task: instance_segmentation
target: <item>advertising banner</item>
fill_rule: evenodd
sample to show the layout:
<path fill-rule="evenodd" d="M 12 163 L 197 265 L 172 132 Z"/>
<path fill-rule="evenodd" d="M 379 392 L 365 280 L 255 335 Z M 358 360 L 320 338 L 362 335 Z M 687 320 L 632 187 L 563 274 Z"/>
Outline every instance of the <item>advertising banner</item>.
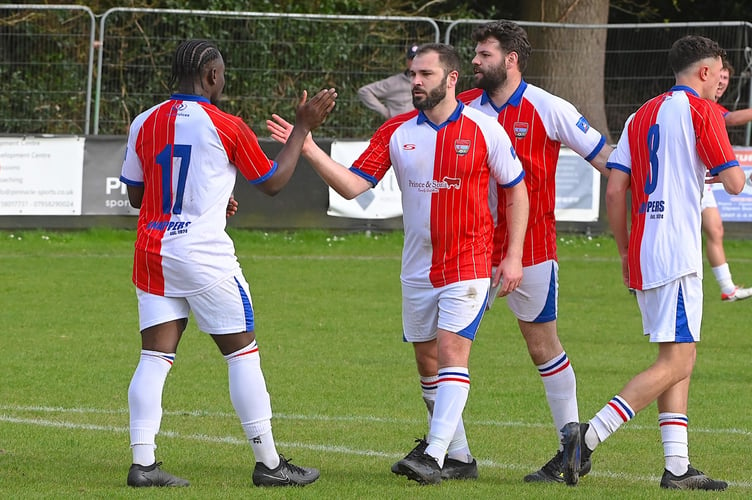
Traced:
<path fill-rule="evenodd" d="M 83 157 L 85 139 L 81 137 L 41 137 L 26 136 L 22 137 L 0 137 L 0 215 L 81 215 Z"/>
<path fill-rule="evenodd" d="M 721 217 L 724 222 L 748 222 L 752 221 L 752 180 L 749 179 L 752 172 L 752 147 L 733 147 L 738 161 L 745 173 L 746 180 L 744 190 L 739 195 L 733 196 L 726 193 L 721 184 L 712 184 L 713 192 Z"/>
<path fill-rule="evenodd" d="M 594 222 L 599 219 L 600 191 L 601 175 L 593 166 L 572 150 L 562 147 L 560 151 L 555 180 L 556 185 L 555 216 L 557 221 Z"/>
<path fill-rule="evenodd" d="M 87 139 L 85 151 L 83 190 L 83 215 L 138 215 L 138 210 L 132 208 L 128 200 L 126 186 L 119 179 L 126 147 L 126 138 L 119 136 L 92 136 Z"/>
<path fill-rule="evenodd" d="M 329 187 L 329 207 L 326 214 L 333 216 L 361 219 L 384 219 L 402 216 L 401 196 L 394 170 L 390 168 L 384 177 L 375 188 L 368 190 L 352 200 L 348 200 L 342 197 Z M 331 158 L 348 168 L 368 146 L 369 142 L 365 141 L 334 141 L 331 146 Z"/>

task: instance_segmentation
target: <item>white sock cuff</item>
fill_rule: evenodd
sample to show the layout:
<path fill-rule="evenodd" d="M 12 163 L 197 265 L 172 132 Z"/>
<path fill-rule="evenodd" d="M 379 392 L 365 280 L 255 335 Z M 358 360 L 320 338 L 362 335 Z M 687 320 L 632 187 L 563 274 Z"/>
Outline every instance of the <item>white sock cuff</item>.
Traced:
<path fill-rule="evenodd" d="M 445 367 L 438 370 L 438 383 L 437 387 L 444 384 L 449 384 L 461 386 L 469 390 L 470 382 L 469 370 L 465 367 Z"/>
<path fill-rule="evenodd" d="M 244 359 L 244 358 L 248 359 L 259 358 L 259 350 L 255 340 L 246 346 L 234 352 L 224 356 L 227 362 L 230 363 L 236 360 Z"/>
<path fill-rule="evenodd" d="M 271 416 L 270 418 L 249 422 L 242 423 L 242 426 L 245 432 L 248 439 L 250 440 L 254 438 L 265 434 L 271 431 L 272 427 L 271 422 Z"/>
<path fill-rule="evenodd" d="M 723 264 L 712 268 L 712 271 L 717 281 L 721 281 L 725 279 L 731 279 L 731 275 L 730 270 L 728 263 Z"/>
<path fill-rule="evenodd" d="M 140 359 L 144 361 L 162 361 L 168 364 L 168 370 L 173 364 L 175 360 L 176 353 L 167 353 L 143 349 L 141 351 Z"/>

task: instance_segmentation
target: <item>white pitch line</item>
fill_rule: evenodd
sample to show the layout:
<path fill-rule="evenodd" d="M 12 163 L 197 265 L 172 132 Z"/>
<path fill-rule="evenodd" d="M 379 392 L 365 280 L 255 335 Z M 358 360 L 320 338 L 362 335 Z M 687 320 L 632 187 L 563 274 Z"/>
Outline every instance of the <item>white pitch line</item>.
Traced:
<path fill-rule="evenodd" d="M 45 427 L 91 431 L 110 432 L 118 434 L 128 434 L 128 427 L 70 422 L 31 418 L 20 418 L 0 414 L 0 422 Z M 296 442 L 278 442 L 279 447 L 303 449 L 320 452 L 393 459 L 402 457 L 401 453 L 389 453 L 381 451 L 360 449 L 343 446 L 321 445 Z M 22 406 L 0 405 L 0 410 L 11 411 L 36 411 L 48 413 L 107 414 L 126 414 L 128 410 L 104 410 L 92 408 L 69 408 L 38 406 Z M 178 432 L 161 430 L 159 435 L 163 437 L 208 443 L 227 444 L 242 446 L 248 446 L 247 440 L 231 436 L 211 436 L 204 434 L 183 434 Z M 296 415 L 284 416 L 274 415 L 279 418 L 331 421 L 356 421 L 371 422 L 376 421 L 393 423 L 399 420 L 374 417 L 330 417 L 322 415 Z M 650 476 L 626 474 L 607 471 L 594 471 L 589 474 L 593 477 L 604 477 L 621 479 L 625 481 L 655 483 L 660 481 L 660 476 Z M 517 464 L 501 463 L 490 460 L 482 459 L 477 462 L 482 466 L 515 471 L 527 471 L 532 466 Z M 164 414 L 179 415 L 192 415 L 236 418 L 235 414 L 221 412 L 213 413 L 202 411 L 171 411 Z M 542 424 L 529 424 L 521 422 L 506 422 L 486 421 L 479 424 L 514 427 L 549 427 Z M 730 481 L 729 486 L 736 488 L 752 488 L 751 482 Z M 714 430 L 734 434 L 750 435 L 750 432 L 737 429 Z M 644 426 L 630 426 L 634 428 L 649 429 Z"/>
<path fill-rule="evenodd" d="M 107 426 L 40 419 L 18 418 L 0 414 L 0 422 L 47 427 L 91 431 L 97 431 L 128 434 L 128 427 Z M 402 454 L 350 448 L 342 446 L 320 445 L 295 442 L 278 442 L 279 447 L 286 448 L 305 449 L 319 452 L 338 453 L 349 455 L 365 456 L 391 459 L 400 458 Z M 164 437 L 210 443 L 244 446 L 248 445 L 246 440 L 231 436 L 211 436 L 203 434 L 184 434 L 172 431 L 160 431 L 160 436 Z M 661 477 L 656 476 L 634 475 L 604 471 L 595 471 L 590 473 L 590 477 L 599 477 L 616 478 L 631 482 L 658 483 Z M 528 471 L 532 467 L 518 464 L 501 463 L 485 459 L 478 460 L 480 466 L 516 471 Z M 729 486 L 736 488 L 752 488 L 752 483 L 730 481 Z M 99 413 L 121 413 L 118 411 L 103 411 Z"/>
<path fill-rule="evenodd" d="M 316 414 L 296 414 L 274 413 L 272 418 L 284 420 L 333 422 L 350 422 L 379 423 L 407 425 L 424 422 L 424 419 L 400 419 L 388 417 L 364 416 L 336 416 Z M 128 409 L 107 409 L 68 407 L 4 405 L 0 404 L 0 411 L 23 412 L 60 413 L 87 414 L 103 414 L 124 415 L 128 413 Z M 549 428 L 551 423 L 536 423 L 513 421 L 482 420 L 466 422 L 472 426 L 482 426 L 520 428 Z M 162 415 L 237 419 L 235 412 L 210 412 L 203 410 L 165 410 Z M 736 435 L 752 437 L 752 431 L 744 429 L 728 428 L 707 428 L 691 427 L 691 433 L 698 433 L 724 435 Z M 656 430 L 655 426 L 640 425 L 629 422 L 623 429 L 639 431 L 648 430 Z"/>

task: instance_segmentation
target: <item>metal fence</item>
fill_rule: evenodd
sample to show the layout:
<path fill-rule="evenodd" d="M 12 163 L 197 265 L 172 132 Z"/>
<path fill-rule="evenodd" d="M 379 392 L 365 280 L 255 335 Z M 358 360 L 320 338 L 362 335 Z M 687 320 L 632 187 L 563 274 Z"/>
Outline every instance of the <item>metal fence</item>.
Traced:
<path fill-rule="evenodd" d="M 729 109 L 752 107 L 752 87 L 749 80 L 752 74 L 752 24 L 747 22 L 711 22 L 589 25 L 520 22 L 528 33 L 533 46 L 533 56 L 525 74 L 525 80 L 547 89 L 558 86 L 545 71 L 551 66 L 542 63 L 553 58 L 565 65 L 569 54 L 583 49 L 578 40 L 593 40 L 599 31 L 606 30 L 605 65 L 602 79 L 608 129 L 612 138 L 617 139 L 628 116 L 647 100 L 669 89 L 674 83 L 674 76 L 668 64 L 668 51 L 674 41 L 687 34 L 703 35 L 716 41 L 725 49 L 736 72 L 721 102 Z M 474 46 L 468 44 L 472 30 L 486 20 L 460 20 L 450 24 L 445 33 L 444 41 L 455 46 L 466 56 L 462 59 L 468 63 L 463 72 L 472 76 L 471 60 Z M 580 72 L 570 71 L 565 74 L 570 81 L 564 86 L 588 89 L 595 85 L 592 72 L 587 70 Z M 732 142 L 739 145 L 750 145 L 750 124 L 745 130 L 741 128 L 729 129 Z M 548 47 L 546 53 L 535 43 L 544 37 L 555 40 L 555 47 Z M 580 108 L 586 103 L 572 101 Z"/>
<path fill-rule="evenodd" d="M 380 122 L 380 117 L 359 104 L 356 91 L 360 86 L 405 69 L 405 48 L 415 42 L 438 42 L 441 36 L 435 20 L 418 17 L 349 16 L 170 10 L 115 8 L 106 12 L 101 18 L 97 96 L 98 102 L 94 131 L 106 133 L 123 133 L 134 113 L 164 98 L 169 93 L 165 82 L 169 79 L 171 56 L 178 42 L 186 37 L 209 38 L 216 42 L 223 54 L 228 70 L 223 106 L 240 115 L 255 128 L 263 127 L 263 121 L 273 112 L 291 116 L 303 88 L 313 92 L 325 87 L 337 87 L 339 112 L 332 114 L 317 134 L 330 137 L 361 137 L 370 133 Z"/>
<path fill-rule="evenodd" d="M 45 133 L 123 135 L 136 113 L 166 98 L 172 53 L 179 40 L 194 37 L 215 40 L 228 63 L 227 84 L 222 108 L 241 116 L 261 134 L 264 121 L 273 111 L 290 117 L 302 89 L 313 91 L 332 85 L 340 94 L 336 110 L 316 135 L 331 138 L 367 138 L 383 119 L 360 104 L 356 92 L 361 85 L 404 70 L 404 47 L 414 42 L 446 41 L 459 48 L 467 65 L 463 72 L 469 76 L 473 47 L 469 32 L 484 20 L 437 21 L 420 17 L 350 16 L 114 8 L 97 17 L 83 6 L 0 4 L 0 77 L 6 83 L 0 106 L 0 133 L 35 134 Z M 533 42 L 534 56 L 524 78 L 545 88 L 556 87 L 546 65 L 534 62 L 564 58 L 576 48 L 567 41 L 588 32 L 606 31 L 603 95 L 609 132 L 616 140 L 626 117 L 648 98 L 670 87 L 674 80 L 666 61 L 667 50 L 675 39 L 690 32 L 706 35 L 724 45 L 737 71 L 723 102 L 728 108 L 752 106 L 752 88 L 749 84 L 752 64 L 752 24 L 744 22 L 608 25 L 578 25 L 522 22 Z M 594 86 L 592 74 L 570 72 L 568 85 L 585 88 Z M 749 129 L 731 132 L 733 143 L 749 145 Z M 557 46 L 543 50 L 536 40 L 555 34 Z M 460 84 L 467 88 L 471 83 L 468 76 Z M 573 101 L 579 108 L 588 103 Z"/>
<path fill-rule="evenodd" d="M 9 4 L 0 6 L 0 79 L 3 83 L 3 91 L 0 95 L 0 132 L 37 134 L 46 133 L 71 134 L 90 134 L 95 34 L 95 16 L 88 7 L 67 5 L 54 6 Z"/>

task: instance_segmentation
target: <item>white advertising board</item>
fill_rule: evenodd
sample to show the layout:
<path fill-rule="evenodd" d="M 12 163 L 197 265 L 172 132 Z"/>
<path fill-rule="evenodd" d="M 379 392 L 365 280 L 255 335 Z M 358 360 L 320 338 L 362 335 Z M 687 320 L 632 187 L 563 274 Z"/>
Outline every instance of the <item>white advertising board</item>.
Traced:
<path fill-rule="evenodd" d="M 81 137 L 0 137 L 0 215 L 81 215 L 83 161 L 85 139 Z"/>

